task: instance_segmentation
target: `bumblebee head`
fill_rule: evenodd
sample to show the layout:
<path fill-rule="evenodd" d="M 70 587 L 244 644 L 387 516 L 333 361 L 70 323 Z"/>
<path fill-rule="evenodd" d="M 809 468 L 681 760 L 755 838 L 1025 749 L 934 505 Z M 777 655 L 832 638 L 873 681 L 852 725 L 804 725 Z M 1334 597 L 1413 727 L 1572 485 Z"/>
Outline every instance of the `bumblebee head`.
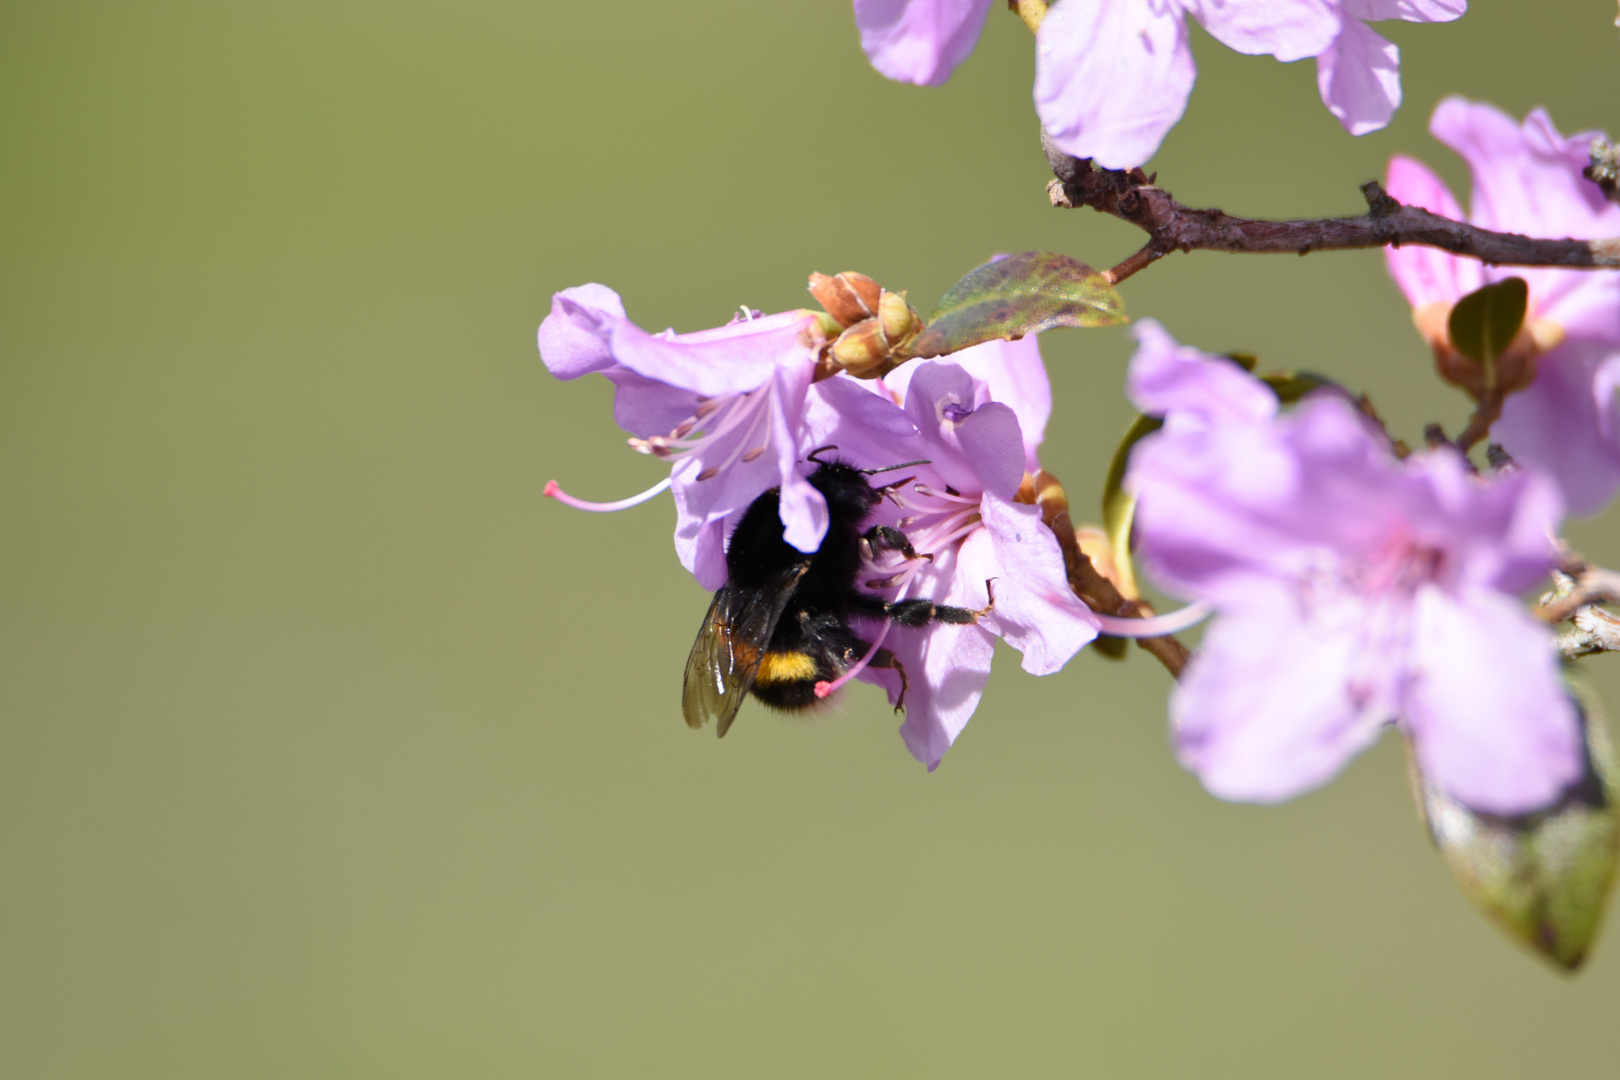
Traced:
<path fill-rule="evenodd" d="M 863 517 L 882 500 L 885 489 L 873 487 L 868 478 L 876 474 L 929 463 L 925 460 L 913 461 L 871 469 L 862 469 L 836 458 L 822 459 L 818 455 L 836 450 L 837 446 L 824 446 L 812 451 L 806 458 L 819 466 L 807 479 L 826 498 L 831 512 Z"/>

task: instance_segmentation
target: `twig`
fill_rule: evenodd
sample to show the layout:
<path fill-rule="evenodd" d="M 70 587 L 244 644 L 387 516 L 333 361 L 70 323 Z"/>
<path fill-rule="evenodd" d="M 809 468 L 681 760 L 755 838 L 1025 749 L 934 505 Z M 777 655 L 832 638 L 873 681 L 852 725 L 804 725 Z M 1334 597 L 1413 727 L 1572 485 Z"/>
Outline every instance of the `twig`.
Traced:
<path fill-rule="evenodd" d="M 1589 165 L 1583 169 L 1583 176 L 1598 186 L 1609 201 L 1620 203 L 1620 149 L 1601 136 L 1596 136 L 1589 147 Z"/>
<path fill-rule="evenodd" d="M 1576 572 L 1555 576 L 1556 590 L 1534 609 L 1534 614 L 1549 623 L 1556 624 L 1572 618 L 1582 609 L 1594 604 L 1620 602 L 1620 573 L 1591 566 L 1585 566 Z"/>
<path fill-rule="evenodd" d="M 1070 516 L 1067 494 L 1053 473 L 1043 470 L 1036 475 L 1026 474 L 1014 501 L 1038 506 L 1043 521 L 1052 531 L 1059 543 L 1071 589 L 1095 612 L 1130 618 L 1146 618 L 1156 614 L 1146 601 L 1128 599 L 1107 576 L 1099 571 L 1082 548 Z M 1136 639 L 1138 645 L 1159 660 L 1174 677 L 1179 677 L 1189 658 L 1189 651 L 1173 636 Z"/>
<path fill-rule="evenodd" d="M 1600 652 L 1620 652 L 1620 618 L 1599 607 L 1587 606 L 1573 616 L 1574 629 L 1558 636 L 1558 645 L 1566 659 L 1570 660 Z"/>
<path fill-rule="evenodd" d="M 1060 544 L 1071 586 L 1086 604 L 1095 611 L 1127 617 L 1150 617 L 1155 612 L 1145 601 L 1128 599 L 1105 577 L 1095 567 L 1081 548 L 1073 525 L 1066 511 L 1056 515 L 1048 522 Z M 1179 678 L 1189 658 L 1189 651 L 1175 636 L 1136 639 L 1137 644 L 1156 658 L 1175 678 Z"/>
<path fill-rule="evenodd" d="M 1487 230 L 1398 203 L 1375 180 L 1361 186 L 1370 212 L 1355 217 L 1281 221 L 1234 217 L 1218 210 L 1184 207 L 1139 169 L 1117 170 L 1095 168 L 1090 161 L 1067 155 L 1042 137 L 1056 179 L 1047 186 L 1053 205 L 1070 208 L 1088 206 L 1138 226 L 1150 235 L 1146 246 L 1104 274 L 1116 284 L 1173 251 L 1211 250 L 1238 253 L 1308 253 L 1312 251 L 1360 249 L 1412 244 L 1435 247 L 1493 265 L 1554 266 L 1582 269 L 1620 268 L 1620 238 L 1593 240 L 1536 238 Z"/>

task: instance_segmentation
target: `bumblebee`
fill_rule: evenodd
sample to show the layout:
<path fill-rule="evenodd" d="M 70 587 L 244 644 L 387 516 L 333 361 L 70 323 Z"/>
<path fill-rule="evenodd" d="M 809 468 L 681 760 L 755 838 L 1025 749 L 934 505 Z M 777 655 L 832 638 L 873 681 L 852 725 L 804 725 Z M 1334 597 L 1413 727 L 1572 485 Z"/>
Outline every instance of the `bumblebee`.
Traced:
<path fill-rule="evenodd" d="M 932 558 L 915 552 L 903 532 L 887 526 L 862 527 L 882 498 L 906 481 L 875 489 L 868 477 L 926 461 L 865 471 L 840 460 L 821 460 L 815 455 L 837 449 L 825 446 L 808 456 L 818 466 L 807 479 L 826 499 L 830 524 L 819 550 L 804 554 L 786 542 L 779 514 L 779 489 L 768 490 L 749 505 L 732 534 L 726 554 L 728 581 L 715 595 L 686 664 L 682 710 L 687 724 L 696 730 L 715 717 L 718 735 L 725 736 L 747 693 L 777 710 L 802 711 L 819 704 L 818 684 L 835 682 L 872 649 L 849 625 L 853 615 L 892 619 L 900 627 L 919 627 L 934 621 L 970 625 L 989 610 L 940 606 L 920 597 L 891 602 L 856 588 L 864 554 L 893 550 L 908 559 Z M 903 705 L 907 678 L 899 661 L 884 647 L 873 650 L 869 666 L 896 670 L 903 684 L 898 709 Z"/>

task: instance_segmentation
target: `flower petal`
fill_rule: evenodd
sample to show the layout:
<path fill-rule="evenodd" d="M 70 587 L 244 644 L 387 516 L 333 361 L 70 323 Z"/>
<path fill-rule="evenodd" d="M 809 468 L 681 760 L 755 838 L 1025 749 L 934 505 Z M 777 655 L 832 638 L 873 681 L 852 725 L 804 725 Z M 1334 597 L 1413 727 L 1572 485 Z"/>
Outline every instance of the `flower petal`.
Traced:
<path fill-rule="evenodd" d="M 908 748 L 916 759 L 934 769 L 974 713 L 990 673 L 994 638 L 985 626 L 936 624 L 921 628 L 894 628 L 885 642 L 905 667 L 909 683 L 906 701 L 906 719 L 899 730 Z M 927 596 L 938 604 L 975 607 L 983 604 L 983 581 L 967 586 L 958 572 L 958 560 L 967 566 L 980 566 L 993 560 L 988 536 L 982 529 L 969 536 L 960 546 L 940 553 L 934 564 L 920 571 L 910 595 Z"/>
<path fill-rule="evenodd" d="M 553 296 L 551 311 L 538 329 L 538 344 L 542 360 L 552 374 L 561 379 L 571 379 L 610 367 L 616 362 L 608 345 L 613 326 L 626 318 L 622 300 L 615 291 L 603 285 L 591 283 L 559 291 Z"/>
<path fill-rule="evenodd" d="M 1039 469 L 1038 451 L 1051 410 L 1051 390 L 1035 335 L 1028 335 L 1015 341 L 996 340 L 963 350 L 950 356 L 950 361 L 960 366 L 988 389 L 988 399 L 1009 405 L 1016 415 L 1025 445 L 1025 470 L 1032 473 Z"/>
<path fill-rule="evenodd" d="M 945 82 L 956 67 L 973 52 L 993 0 L 854 0 L 854 10 L 863 48 L 874 68 L 890 79 L 931 87 Z"/>
<path fill-rule="evenodd" d="M 1473 809 L 1489 813 L 1518 814 L 1540 809 L 1553 801 L 1582 771 L 1582 744 L 1574 711 L 1559 677 L 1551 630 L 1502 594 L 1481 590 L 1454 599 L 1433 586 L 1420 590 L 1415 601 L 1410 683 L 1402 697 L 1403 720 L 1412 737 L 1418 764 L 1430 781 Z"/>
<path fill-rule="evenodd" d="M 1385 127 L 1401 103 L 1399 49 L 1356 19 L 1347 19 L 1331 47 L 1317 57 L 1317 82 L 1323 102 L 1349 134 L 1360 136 Z"/>
<path fill-rule="evenodd" d="M 1146 162 L 1183 113 L 1196 73 L 1180 8 L 1168 5 L 1158 13 L 1147 3 L 1121 3 L 1110 0 L 1064 0 L 1050 9 L 1037 34 L 1035 104 L 1044 128 L 1056 145 L 1076 157 L 1090 157 L 1107 168 L 1126 168 Z"/>
<path fill-rule="evenodd" d="M 808 366 L 814 362 L 816 350 L 813 337 L 814 318 L 804 311 L 791 311 L 738 322 L 722 327 L 687 335 L 650 334 L 625 319 L 612 325 L 610 345 L 614 360 L 651 379 L 704 395 L 715 396 L 743 393 L 757 388 L 768 380 L 776 368 L 784 364 Z"/>
<path fill-rule="evenodd" d="M 1544 469 L 1556 478 L 1574 515 L 1589 516 L 1603 509 L 1620 488 L 1620 425 L 1617 421 L 1616 383 L 1620 378 L 1620 346 L 1580 341 L 1568 341 L 1539 358 L 1536 380 L 1528 389 L 1508 397 L 1492 435 L 1519 461 Z"/>
<path fill-rule="evenodd" d="M 1209 628 L 1198 651 L 1171 695 L 1170 708 L 1178 759 L 1216 796 L 1234 801 L 1275 802 L 1294 797 L 1333 778 L 1351 758 L 1372 743 L 1391 714 L 1387 676 L 1374 682 L 1363 673 L 1387 667 L 1386 657 L 1366 655 L 1364 604 L 1342 597 L 1306 610 L 1282 589 L 1260 585 L 1249 594 L 1249 607 L 1220 616 Z"/>
<path fill-rule="evenodd" d="M 712 520 L 697 517 L 688 511 L 683 502 L 684 488 L 673 488 L 673 494 L 678 514 L 674 543 L 677 555 L 683 567 L 692 573 L 701 587 L 709 591 L 718 590 L 728 580 L 728 569 L 725 561 L 726 539 L 740 517 L 740 512 L 729 519 L 724 517 Z"/>
<path fill-rule="evenodd" d="M 1467 7 L 1466 0 L 1341 0 L 1346 15 L 1357 19 L 1376 21 L 1397 19 L 1412 22 L 1439 22 L 1452 21 L 1464 14 Z"/>
<path fill-rule="evenodd" d="M 972 377 L 959 365 L 931 360 L 919 366 L 911 379 L 906 395 L 905 412 L 923 437 L 924 451 L 937 474 L 961 493 L 988 491 L 1010 498 L 1018 488 L 1024 472 L 1025 450 L 1017 418 L 1010 406 L 995 402 L 978 405 L 978 389 Z"/>
<path fill-rule="evenodd" d="M 1185 7 L 1211 35 L 1233 50 L 1250 55 L 1268 54 L 1285 63 L 1320 54 L 1329 47 L 1339 29 L 1340 21 L 1335 5 L 1327 0 L 1181 0 Z"/>
<path fill-rule="evenodd" d="M 1431 303 L 1452 303 L 1484 284 L 1478 261 L 1460 258 L 1439 249 L 1418 245 L 1385 248 L 1386 266 L 1415 309 Z M 1386 192 L 1399 201 L 1456 221 L 1467 220 L 1462 209 L 1444 182 L 1422 162 L 1397 154 L 1390 162 L 1385 183 Z"/>
<path fill-rule="evenodd" d="M 1274 417 L 1278 407 L 1275 393 L 1231 360 L 1179 344 L 1157 320 L 1145 319 L 1132 328 L 1139 345 L 1130 362 L 1126 383 L 1127 396 L 1144 412 L 1156 416 L 1187 415 L 1203 421 L 1222 419 L 1257 422 Z"/>
<path fill-rule="evenodd" d="M 667 434 L 678 424 L 693 416 L 700 405 L 699 395 L 648 378 L 621 366 L 615 364 L 601 371 L 615 387 L 613 406 L 615 421 L 624 430 L 640 438 Z"/>
<path fill-rule="evenodd" d="M 990 562 L 964 566 L 961 585 L 970 593 L 975 582 L 995 579 L 995 606 L 983 621 L 1023 655 L 1023 670 L 1035 675 L 1053 674 L 1098 635 L 1097 622 L 1091 610 L 1077 597 L 1069 583 L 1061 550 L 1055 536 L 1042 521 L 1038 508 L 986 494 L 981 504 L 981 517 L 990 538 Z M 983 552 L 982 543 L 973 550 Z"/>
<path fill-rule="evenodd" d="M 1543 237 L 1598 238 L 1614 234 L 1620 221 L 1620 208 L 1607 202 L 1598 188 L 1581 176 L 1594 132 L 1563 138 L 1542 110 L 1532 111 L 1521 126 L 1496 107 L 1454 96 L 1439 103 L 1429 125 L 1434 136 L 1461 155 L 1470 167 L 1474 184 L 1472 221 L 1485 227 Z"/>

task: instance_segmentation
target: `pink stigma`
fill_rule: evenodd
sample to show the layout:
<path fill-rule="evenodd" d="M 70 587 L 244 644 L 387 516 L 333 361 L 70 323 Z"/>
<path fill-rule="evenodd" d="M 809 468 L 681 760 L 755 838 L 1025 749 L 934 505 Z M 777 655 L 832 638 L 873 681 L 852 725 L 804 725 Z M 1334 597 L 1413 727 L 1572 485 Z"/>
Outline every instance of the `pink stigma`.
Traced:
<path fill-rule="evenodd" d="M 840 677 L 830 682 L 818 681 L 813 688 L 817 699 L 824 699 L 834 693 L 868 666 L 883 642 L 892 623 L 892 620 L 885 620 L 882 630 L 877 634 L 873 642 L 861 659 Z"/>
<path fill-rule="evenodd" d="M 1145 638 L 1162 636 L 1177 633 L 1194 625 L 1211 614 L 1212 607 L 1205 602 L 1192 603 L 1172 613 L 1145 618 L 1129 618 L 1093 613 L 1101 631 L 1111 636 L 1129 638 Z"/>
<path fill-rule="evenodd" d="M 670 487 L 671 479 L 666 477 L 646 491 L 631 497 L 611 502 L 592 502 L 579 499 L 564 492 L 555 480 L 549 480 L 545 486 L 543 494 L 576 509 L 594 512 L 612 512 L 626 509 L 650 500 Z"/>

